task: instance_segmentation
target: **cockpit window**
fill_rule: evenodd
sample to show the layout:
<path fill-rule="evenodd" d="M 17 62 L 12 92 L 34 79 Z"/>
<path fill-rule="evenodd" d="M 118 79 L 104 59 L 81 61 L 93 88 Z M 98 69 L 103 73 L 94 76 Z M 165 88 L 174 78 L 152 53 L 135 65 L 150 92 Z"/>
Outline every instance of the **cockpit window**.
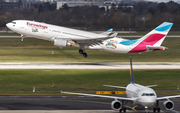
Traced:
<path fill-rule="evenodd" d="M 155 96 L 155 94 L 153 93 L 143 93 L 142 96 Z"/>
<path fill-rule="evenodd" d="M 12 22 L 10 23 L 16 24 L 16 22 Z"/>

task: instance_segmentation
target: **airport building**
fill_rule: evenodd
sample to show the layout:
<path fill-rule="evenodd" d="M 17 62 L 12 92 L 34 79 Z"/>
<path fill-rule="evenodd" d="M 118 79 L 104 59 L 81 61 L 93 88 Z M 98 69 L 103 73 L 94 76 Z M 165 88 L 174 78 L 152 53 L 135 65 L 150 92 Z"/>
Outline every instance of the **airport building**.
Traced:
<path fill-rule="evenodd" d="M 5 11 L 11 9 L 18 8 L 19 6 L 20 5 L 16 2 L 17 3 L 11 2 L 7 2 L 1 1 L 0 4 L 0 11 Z"/>
<path fill-rule="evenodd" d="M 78 6 L 82 6 L 89 5 L 89 6 L 93 5 L 101 7 L 104 6 L 104 0 L 75 0 L 77 1 L 73 0 L 61 0 L 57 1 L 57 9 L 62 8 L 63 5 L 66 4 L 67 4 L 68 7 L 71 8 Z"/>

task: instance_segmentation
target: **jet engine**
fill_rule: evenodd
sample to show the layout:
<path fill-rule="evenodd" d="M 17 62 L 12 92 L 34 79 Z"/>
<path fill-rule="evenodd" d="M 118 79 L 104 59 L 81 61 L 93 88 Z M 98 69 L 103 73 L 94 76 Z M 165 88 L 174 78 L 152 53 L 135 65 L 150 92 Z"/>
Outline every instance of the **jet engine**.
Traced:
<path fill-rule="evenodd" d="M 120 101 L 116 100 L 111 103 L 111 108 L 116 111 L 119 111 L 122 107 L 122 103 Z"/>
<path fill-rule="evenodd" d="M 172 101 L 168 100 L 169 101 L 166 101 L 163 103 L 166 110 L 172 110 L 174 107 L 174 103 Z"/>
<path fill-rule="evenodd" d="M 66 47 L 67 43 L 67 40 L 59 38 L 55 38 L 54 41 L 54 45 L 60 47 Z"/>

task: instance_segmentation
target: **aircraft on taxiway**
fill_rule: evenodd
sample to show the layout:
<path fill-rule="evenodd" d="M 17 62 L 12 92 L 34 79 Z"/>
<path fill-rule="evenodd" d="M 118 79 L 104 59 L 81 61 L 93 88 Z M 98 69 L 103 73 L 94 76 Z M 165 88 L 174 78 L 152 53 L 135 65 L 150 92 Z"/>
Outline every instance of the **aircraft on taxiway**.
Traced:
<path fill-rule="evenodd" d="M 163 50 L 167 48 L 161 45 L 173 24 L 174 23 L 165 22 L 160 25 L 156 28 L 141 38 L 134 40 L 130 40 L 116 37 L 117 33 L 110 35 L 113 29 L 109 29 L 109 30 L 100 34 L 85 31 L 68 28 L 60 26 L 53 25 L 40 22 L 25 20 L 15 20 L 11 22 L 6 24 L 7 27 L 13 31 L 18 33 L 21 34 L 22 39 L 20 40 L 23 41 L 23 36 L 28 36 L 46 40 L 53 41 L 55 46 L 61 47 L 71 46 L 80 47 L 79 52 L 81 55 L 82 53 L 84 58 L 88 57 L 87 56 L 87 52 L 86 54 L 85 49 L 90 49 L 101 50 L 116 53 L 125 53 L 142 52 L 159 50 Z"/>
<path fill-rule="evenodd" d="M 102 95 L 97 95 L 89 94 L 79 93 L 65 92 L 61 91 L 61 93 L 68 94 L 82 95 L 87 96 L 100 97 L 107 98 L 111 98 L 115 100 L 111 103 L 111 105 L 112 109 L 116 111 L 123 112 L 121 111 L 126 112 L 126 108 L 124 106 L 127 102 L 131 102 L 134 105 L 141 105 L 145 107 L 145 112 L 148 113 L 148 107 L 149 107 L 155 104 L 154 108 L 153 109 L 154 112 L 160 112 L 159 101 L 162 100 L 166 100 L 163 104 L 166 110 L 172 110 L 174 107 L 174 103 L 169 99 L 171 98 L 175 98 L 180 97 L 180 95 L 170 96 L 161 97 L 157 97 L 156 93 L 155 92 L 151 87 L 157 86 L 158 85 L 153 85 L 145 86 L 137 84 L 134 82 L 134 78 L 132 64 L 132 59 L 130 56 L 130 64 L 131 80 L 130 84 L 127 85 L 127 87 L 116 86 L 108 85 L 104 85 L 104 86 L 117 88 L 121 88 L 126 89 L 126 93 L 127 97 L 110 96 Z"/>

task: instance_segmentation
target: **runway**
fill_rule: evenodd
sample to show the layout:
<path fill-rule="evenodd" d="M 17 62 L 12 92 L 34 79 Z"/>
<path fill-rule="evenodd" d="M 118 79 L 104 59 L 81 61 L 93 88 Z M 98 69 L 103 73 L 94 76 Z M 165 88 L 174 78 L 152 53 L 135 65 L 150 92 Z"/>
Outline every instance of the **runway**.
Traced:
<path fill-rule="evenodd" d="M 30 113 L 34 112 L 35 113 L 118 113 L 118 112 L 111 109 L 111 103 L 113 100 L 114 99 L 98 98 L 94 97 L 76 96 L 0 96 L 0 113 L 23 113 L 25 112 Z M 129 103 L 124 106 L 127 108 L 127 112 L 144 112 L 144 107 L 140 106 L 134 106 Z M 178 113 L 180 110 L 179 105 L 180 107 L 180 99 L 172 99 L 175 105 L 174 110 L 174 112 Z M 165 112 L 165 110 L 163 106 L 163 102 L 160 102 L 160 104 L 161 112 Z M 149 108 L 150 112 L 152 112 L 153 106 Z"/>
<path fill-rule="evenodd" d="M 0 63 L 0 69 L 129 69 L 130 65 L 129 63 Z M 180 69 L 180 63 L 167 63 L 169 62 L 163 63 L 138 63 L 134 62 L 133 64 L 133 68 L 136 69 Z"/>

